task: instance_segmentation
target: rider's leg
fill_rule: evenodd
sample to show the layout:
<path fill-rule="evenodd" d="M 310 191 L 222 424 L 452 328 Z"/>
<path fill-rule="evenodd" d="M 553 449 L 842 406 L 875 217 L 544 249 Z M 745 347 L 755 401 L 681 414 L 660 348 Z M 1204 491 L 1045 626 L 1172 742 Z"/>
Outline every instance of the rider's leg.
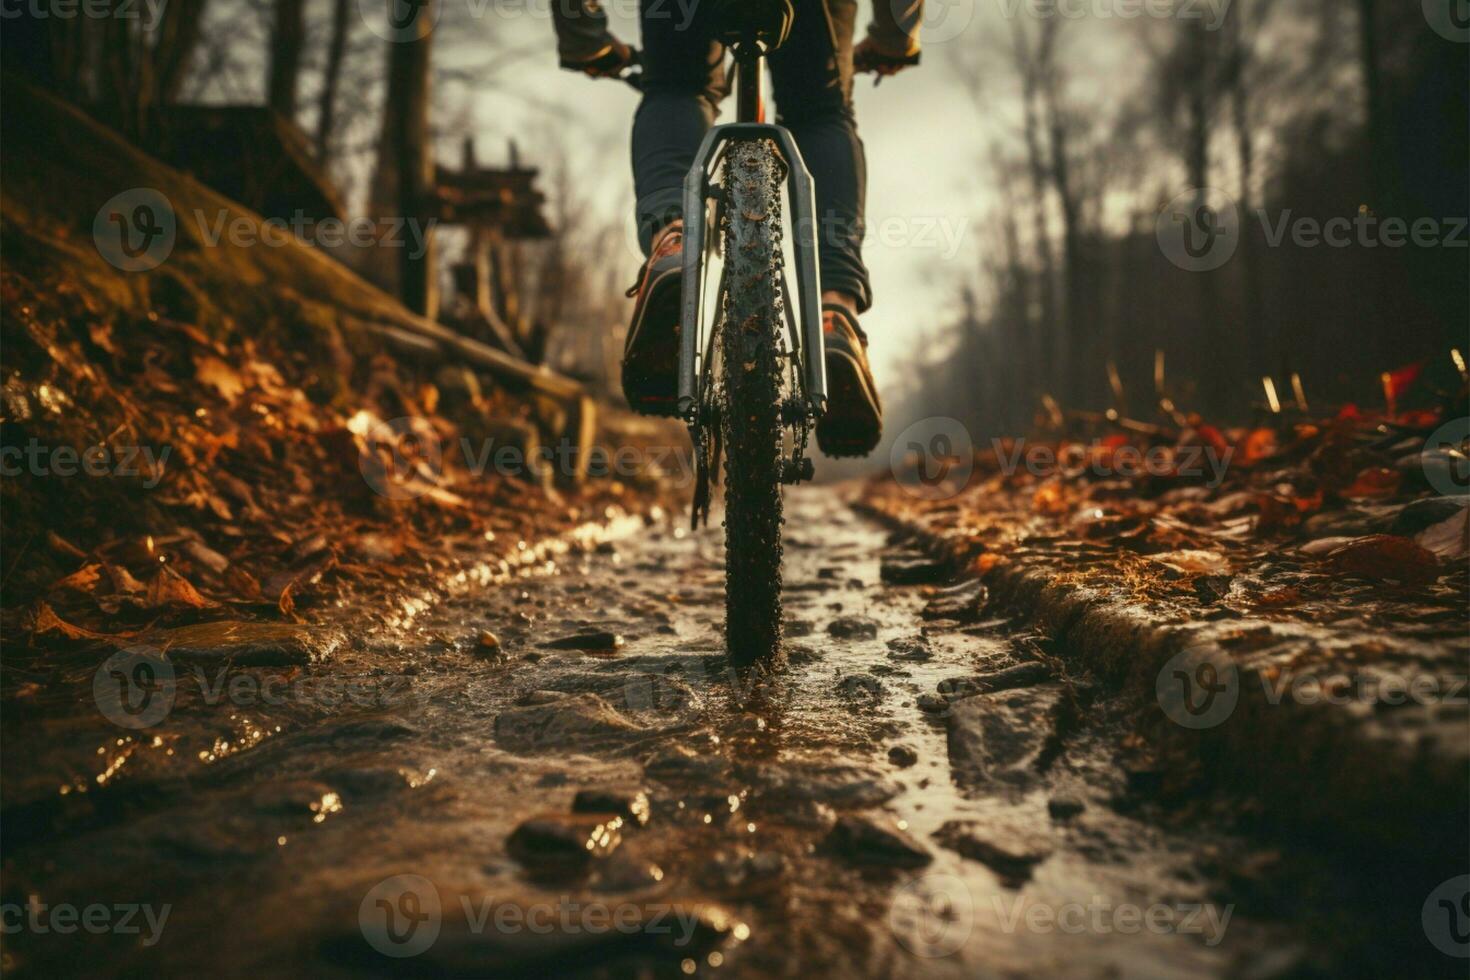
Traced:
<path fill-rule="evenodd" d="M 815 182 L 819 248 L 823 290 L 840 292 L 856 300 L 856 313 L 864 312 L 871 303 L 871 287 L 860 249 L 864 231 L 865 157 L 852 109 L 852 42 L 857 0 L 794 0 L 796 14 L 788 42 L 769 56 L 778 121 L 791 130 Z"/>
<path fill-rule="evenodd" d="M 658 230 L 681 213 L 683 181 L 690 168 L 702 138 L 712 124 L 726 90 L 722 47 L 716 42 L 699 42 L 703 35 L 697 6 L 686 6 L 659 0 L 644 0 L 640 5 L 640 22 L 643 51 L 643 97 L 634 119 L 632 134 L 632 158 L 640 243 L 646 255 Z"/>
<path fill-rule="evenodd" d="M 852 40 L 857 0 L 795 0 L 796 15 L 788 42 L 770 56 L 779 121 L 791 129 L 815 182 L 824 313 L 823 321 L 829 395 L 828 410 L 819 421 L 816 434 L 819 447 L 830 456 L 858 456 L 870 454 L 881 439 L 881 404 L 866 356 L 866 341 L 857 318 L 871 304 L 871 289 L 861 254 L 865 184 L 865 160 L 852 109 Z"/>
<path fill-rule="evenodd" d="M 720 45 L 698 42 L 698 38 L 707 36 L 690 16 L 698 7 L 687 8 L 660 0 L 645 0 L 640 11 L 643 47 L 643 98 L 633 123 L 632 154 L 640 245 L 647 259 L 630 294 L 637 297 L 626 338 L 622 370 L 623 391 L 631 407 L 646 414 L 669 415 L 675 411 L 677 393 L 677 343 L 680 308 L 682 238 L 681 211 L 683 182 L 700 144 L 715 117 L 724 86 Z"/>

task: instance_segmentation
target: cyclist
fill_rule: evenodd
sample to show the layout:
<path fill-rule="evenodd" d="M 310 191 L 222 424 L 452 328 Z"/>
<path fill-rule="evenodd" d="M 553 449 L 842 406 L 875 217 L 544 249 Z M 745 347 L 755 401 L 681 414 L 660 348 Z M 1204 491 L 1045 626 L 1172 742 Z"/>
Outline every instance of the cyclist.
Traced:
<path fill-rule="evenodd" d="M 918 61 L 921 0 L 874 0 L 874 16 L 865 39 L 853 46 L 858 0 L 790 0 L 794 13 L 787 41 L 768 56 L 779 123 L 791 130 L 815 184 L 830 409 L 816 427 L 819 447 L 830 456 L 864 456 L 874 451 L 881 437 L 881 404 L 866 356 L 867 339 L 857 320 L 872 302 L 869 278 L 860 253 L 864 229 L 865 160 L 852 109 L 853 71 L 891 75 Z M 633 123 L 632 152 L 639 239 L 647 260 L 629 296 L 637 296 L 623 360 L 623 387 L 631 407 L 646 414 L 672 415 L 677 395 L 678 328 L 682 237 L 682 183 L 727 91 L 723 48 L 705 28 L 722 0 L 640 0 L 642 99 Z M 633 64 L 633 50 L 611 34 L 599 0 L 553 0 L 561 66 L 597 77 L 618 77 Z"/>

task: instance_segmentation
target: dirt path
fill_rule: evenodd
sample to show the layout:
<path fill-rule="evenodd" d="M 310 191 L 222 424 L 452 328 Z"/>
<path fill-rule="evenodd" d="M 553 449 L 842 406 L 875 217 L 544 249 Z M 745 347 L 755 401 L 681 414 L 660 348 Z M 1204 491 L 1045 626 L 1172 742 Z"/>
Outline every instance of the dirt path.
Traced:
<path fill-rule="evenodd" d="M 1127 706 L 1067 669 L 1038 639 L 998 621 L 975 622 L 972 586 L 934 593 L 935 568 L 818 488 L 792 496 L 788 524 L 789 669 L 765 681 L 733 676 L 722 659 L 720 528 L 687 534 L 665 524 L 535 569 L 512 586 L 467 591 L 403 624 L 411 610 L 339 610 L 343 642 L 326 664 L 298 667 L 177 663 L 173 709 L 157 724 L 131 732 L 56 699 L 8 730 L 10 758 L 32 757 L 47 780 L 69 770 L 71 790 L 8 799 L 4 897 L 30 919 L 5 942 L 9 967 L 122 974 L 346 975 L 364 972 L 647 975 L 1266 976 L 1345 966 L 1343 940 L 1315 939 L 1359 928 L 1353 899 L 1324 860 L 1276 849 L 1238 833 L 1244 815 L 1219 800 L 1161 807 L 1160 775 L 1120 757 Z M 112 910 L 107 929 L 61 933 L 55 910 L 101 904 Z M 92 697 L 91 670 L 73 676 L 76 698 Z M 113 927 L 131 904 L 135 932 Z"/>

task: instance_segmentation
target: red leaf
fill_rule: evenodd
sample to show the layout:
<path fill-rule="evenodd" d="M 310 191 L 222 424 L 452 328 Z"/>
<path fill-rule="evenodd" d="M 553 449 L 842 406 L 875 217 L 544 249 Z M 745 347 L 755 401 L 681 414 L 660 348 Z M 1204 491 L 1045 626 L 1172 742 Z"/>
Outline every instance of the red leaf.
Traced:
<path fill-rule="evenodd" d="M 1372 535 L 1353 540 L 1333 551 L 1324 559 L 1324 564 L 1337 572 L 1380 580 L 1394 580 L 1408 584 L 1426 584 L 1437 579 L 1440 573 L 1438 560 L 1434 554 L 1410 539 L 1391 535 Z"/>

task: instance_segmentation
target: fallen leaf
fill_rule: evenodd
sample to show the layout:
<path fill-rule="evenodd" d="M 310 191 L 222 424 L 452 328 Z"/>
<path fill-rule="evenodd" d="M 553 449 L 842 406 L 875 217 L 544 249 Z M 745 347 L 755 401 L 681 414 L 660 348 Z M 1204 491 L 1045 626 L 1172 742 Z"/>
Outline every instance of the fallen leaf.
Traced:
<path fill-rule="evenodd" d="M 1150 559 L 1186 574 L 1230 575 L 1232 569 L 1230 564 L 1223 554 L 1201 549 L 1186 549 L 1151 555 Z"/>
<path fill-rule="evenodd" d="M 145 600 L 149 608 L 160 608 L 172 605 L 180 605 L 193 608 L 206 608 L 212 603 L 200 594 L 190 582 L 163 566 L 148 585 Z"/>
<path fill-rule="evenodd" d="M 1379 580 L 1393 580 L 1408 584 L 1425 584 L 1438 578 L 1440 573 L 1436 555 L 1411 539 L 1390 535 L 1372 535 L 1355 539 L 1331 552 L 1324 561 L 1325 565 L 1338 572 Z"/>
<path fill-rule="evenodd" d="M 101 576 L 102 567 L 100 563 L 92 563 L 82 567 L 52 584 L 51 590 L 71 589 L 86 594 L 90 594 Z"/>
<path fill-rule="evenodd" d="M 219 358 L 209 355 L 199 355 L 194 358 L 197 379 L 203 384 L 213 387 L 225 401 L 233 404 L 246 389 L 244 381 L 232 367 Z"/>
<path fill-rule="evenodd" d="M 1341 491 L 1341 496 L 1350 499 L 1376 500 L 1390 498 L 1397 494 L 1402 482 L 1402 476 L 1399 471 L 1382 467 L 1370 467 L 1361 471 L 1350 486 Z"/>

